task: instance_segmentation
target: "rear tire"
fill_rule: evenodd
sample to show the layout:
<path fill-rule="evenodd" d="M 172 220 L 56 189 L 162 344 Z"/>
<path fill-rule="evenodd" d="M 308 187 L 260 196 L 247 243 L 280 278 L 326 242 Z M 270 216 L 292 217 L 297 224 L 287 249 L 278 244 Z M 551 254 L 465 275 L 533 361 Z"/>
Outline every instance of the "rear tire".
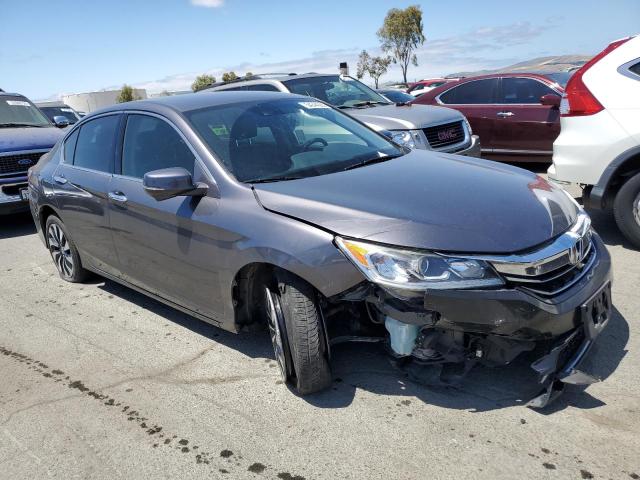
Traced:
<path fill-rule="evenodd" d="M 62 221 L 54 215 L 50 215 L 47 219 L 45 227 L 45 234 L 48 247 L 57 270 L 61 278 L 66 281 L 73 283 L 78 283 L 83 281 L 88 277 L 89 272 L 83 268 L 78 251 L 73 241 L 69 235 Z"/>
<path fill-rule="evenodd" d="M 291 372 L 287 372 L 288 381 L 300 395 L 306 395 L 326 389 L 331 385 L 332 380 L 327 351 L 322 318 L 316 292 L 313 287 L 291 274 L 280 271 L 277 275 L 278 292 L 277 292 L 286 329 L 286 342 L 288 349 L 288 355 L 291 360 Z"/>
<path fill-rule="evenodd" d="M 613 211 L 616 222 L 620 230 L 623 234 L 636 248 L 640 248 L 640 173 L 634 176 L 624 183 L 618 192 L 614 200 Z"/>

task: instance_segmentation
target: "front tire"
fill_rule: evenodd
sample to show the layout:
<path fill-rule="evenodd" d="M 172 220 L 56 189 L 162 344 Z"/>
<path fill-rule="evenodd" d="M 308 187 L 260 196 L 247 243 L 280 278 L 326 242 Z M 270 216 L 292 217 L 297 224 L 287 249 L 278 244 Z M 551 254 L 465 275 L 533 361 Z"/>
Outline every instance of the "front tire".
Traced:
<path fill-rule="evenodd" d="M 269 324 L 277 360 L 286 381 L 301 395 L 311 394 L 328 388 L 332 382 L 322 318 L 315 290 L 307 283 L 288 273 L 281 272 L 277 273 L 277 292 L 267 291 L 267 296 L 271 295 L 275 308 L 271 310 Z M 280 323 L 276 332 L 271 317 L 274 313 L 279 314 Z M 280 341 L 274 339 L 274 333 L 281 335 Z M 272 307 L 267 297 L 267 310 Z"/>
<path fill-rule="evenodd" d="M 625 182 L 618 192 L 615 198 L 613 207 L 614 217 L 619 228 L 623 234 L 636 248 L 640 248 L 640 174 L 637 174 Z"/>
<path fill-rule="evenodd" d="M 84 281 L 88 275 L 88 271 L 83 268 L 80 259 L 78 251 L 61 220 L 57 217 L 52 215 L 47 218 L 45 227 L 47 244 L 58 273 L 63 280 L 73 283 L 78 283 Z"/>

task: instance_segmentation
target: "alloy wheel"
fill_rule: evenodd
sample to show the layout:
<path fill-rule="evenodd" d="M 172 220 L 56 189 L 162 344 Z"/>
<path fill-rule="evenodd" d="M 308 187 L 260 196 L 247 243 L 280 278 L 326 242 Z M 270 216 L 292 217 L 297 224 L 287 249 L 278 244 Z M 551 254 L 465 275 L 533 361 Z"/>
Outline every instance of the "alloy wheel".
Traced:
<path fill-rule="evenodd" d="M 58 224 L 52 223 L 48 229 L 48 241 L 51 254 L 58 271 L 65 277 L 72 277 L 74 272 L 74 263 L 70 245 L 66 236 Z"/>
<path fill-rule="evenodd" d="M 636 222 L 640 227 L 640 192 L 636 197 L 633 203 L 633 215 Z"/>
<path fill-rule="evenodd" d="M 285 350 L 285 343 L 283 337 L 283 333 L 281 326 L 285 323 L 280 304 L 279 297 L 273 294 L 269 288 L 265 288 L 267 316 L 268 325 L 271 339 L 275 355 L 283 380 L 287 381 L 287 366 Z"/>

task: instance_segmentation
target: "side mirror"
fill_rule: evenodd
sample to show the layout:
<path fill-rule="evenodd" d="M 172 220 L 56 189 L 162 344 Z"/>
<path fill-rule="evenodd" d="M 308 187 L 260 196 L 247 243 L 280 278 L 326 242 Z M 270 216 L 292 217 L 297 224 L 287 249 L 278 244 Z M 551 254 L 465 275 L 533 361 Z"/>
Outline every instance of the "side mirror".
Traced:
<path fill-rule="evenodd" d="M 545 94 L 547 95 L 543 95 L 540 99 L 540 103 L 543 105 L 550 106 L 554 108 L 559 108 L 561 100 L 561 97 L 555 94 Z"/>
<path fill-rule="evenodd" d="M 53 122 L 56 127 L 60 128 L 64 128 L 70 125 L 70 122 L 66 116 L 58 115 L 53 117 Z"/>
<path fill-rule="evenodd" d="M 143 187 L 146 193 L 158 201 L 160 201 L 180 196 L 206 196 L 209 187 L 203 183 L 194 184 L 190 173 L 185 169 L 181 167 L 168 168 L 151 171 L 145 174 L 143 180 Z"/>

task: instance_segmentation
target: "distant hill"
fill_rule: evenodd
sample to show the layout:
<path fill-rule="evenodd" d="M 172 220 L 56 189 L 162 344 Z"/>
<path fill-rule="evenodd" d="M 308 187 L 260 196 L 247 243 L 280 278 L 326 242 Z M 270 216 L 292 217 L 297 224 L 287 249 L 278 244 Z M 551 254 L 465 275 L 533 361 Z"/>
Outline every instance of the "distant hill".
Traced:
<path fill-rule="evenodd" d="M 458 76 L 465 76 L 465 77 L 497 73 L 516 72 L 534 72 L 547 73 L 567 71 L 579 67 L 590 60 L 591 56 L 585 55 L 563 55 L 561 56 L 555 56 L 541 57 L 521 62 L 508 66 L 497 69 L 490 69 L 471 72 L 458 72 L 448 75 L 453 77 Z"/>

